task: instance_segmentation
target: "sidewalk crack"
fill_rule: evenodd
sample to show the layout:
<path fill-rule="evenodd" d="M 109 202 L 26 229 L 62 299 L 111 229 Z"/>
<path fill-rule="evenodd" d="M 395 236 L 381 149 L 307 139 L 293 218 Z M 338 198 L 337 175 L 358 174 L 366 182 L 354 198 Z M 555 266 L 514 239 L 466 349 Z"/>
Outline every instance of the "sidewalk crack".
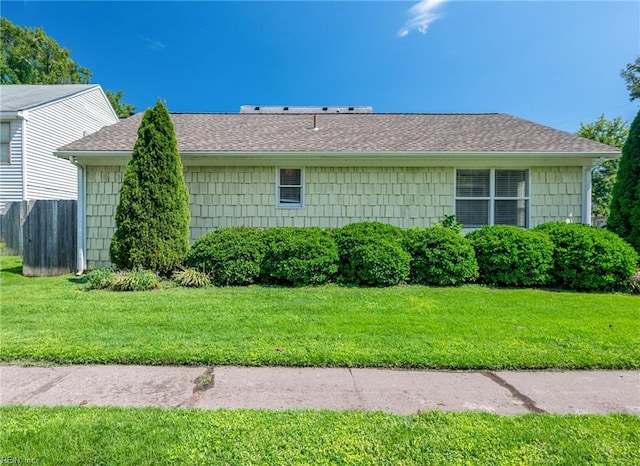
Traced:
<path fill-rule="evenodd" d="M 515 386 L 511 384 L 504 379 L 499 376 L 494 372 L 486 371 L 488 372 L 481 372 L 481 374 L 492 380 L 494 382 L 510 391 L 513 397 L 521 401 L 524 405 L 530 412 L 539 413 L 546 413 L 548 412 L 536 406 L 536 402 L 532 399 L 518 390 Z"/>
<path fill-rule="evenodd" d="M 69 375 L 73 370 L 67 372 L 54 378 L 40 387 L 32 393 L 26 398 L 19 402 L 23 404 L 27 402 L 32 398 L 47 391 L 57 384 L 60 381 Z M 19 396 L 15 397 L 11 400 L 12 402 L 20 398 Z"/>
<path fill-rule="evenodd" d="M 351 377 L 353 385 L 356 395 L 360 409 L 366 409 L 366 404 L 360 388 L 355 378 L 351 368 L 348 368 L 349 373 Z"/>
<path fill-rule="evenodd" d="M 192 394 L 189 398 L 176 405 L 175 408 L 190 408 L 194 406 L 196 402 L 200 399 L 202 392 L 206 391 L 213 388 L 215 380 L 214 367 L 207 368 L 203 374 L 196 378 L 193 382 L 195 385 L 193 389 Z"/>

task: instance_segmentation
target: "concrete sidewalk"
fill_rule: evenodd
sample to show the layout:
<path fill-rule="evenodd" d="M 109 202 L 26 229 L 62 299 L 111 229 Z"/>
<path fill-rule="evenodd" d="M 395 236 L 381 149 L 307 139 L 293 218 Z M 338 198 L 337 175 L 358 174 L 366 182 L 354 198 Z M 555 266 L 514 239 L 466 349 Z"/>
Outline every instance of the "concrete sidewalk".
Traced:
<path fill-rule="evenodd" d="M 0 366 L 0 404 L 116 406 L 219 409 L 224 408 L 378 410 L 406 414 L 429 410 L 455 411 L 474 410 L 510 415 L 531 412 L 568 414 L 625 412 L 640 415 L 640 372 L 627 371 L 521 372 L 460 372 L 330 368 L 224 367 L 88 366 L 35 367 Z"/>

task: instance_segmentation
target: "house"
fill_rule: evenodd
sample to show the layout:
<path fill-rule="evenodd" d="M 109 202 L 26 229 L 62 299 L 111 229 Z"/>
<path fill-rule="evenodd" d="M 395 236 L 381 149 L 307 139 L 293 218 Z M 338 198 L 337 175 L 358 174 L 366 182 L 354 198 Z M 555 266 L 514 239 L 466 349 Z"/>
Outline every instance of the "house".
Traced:
<path fill-rule="evenodd" d="M 589 222 L 591 207 L 591 168 L 603 159 L 620 157 L 618 149 L 505 114 L 395 114 L 373 113 L 369 107 L 242 107 L 240 114 L 171 113 L 174 124 L 190 199 L 192 240 L 219 226 L 242 225 L 258 227 L 287 226 L 337 227 L 355 221 L 379 221 L 404 227 L 431 226 L 452 213 L 467 229 L 497 223 L 531 227 L 547 221 Z M 132 152 L 142 114 L 136 115 L 59 149 L 58 156 L 75 162 L 79 173 L 79 269 L 109 266 L 109 243 L 115 231 L 115 214 L 123 172 Z"/>
<path fill-rule="evenodd" d="M 77 170 L 71 162 L 54 157 L 53 152 L 60 147 L 119 121 L 100 85 L 0 85 L 0 211 L 7 202 L 47 199 L 77 199 Z"/>

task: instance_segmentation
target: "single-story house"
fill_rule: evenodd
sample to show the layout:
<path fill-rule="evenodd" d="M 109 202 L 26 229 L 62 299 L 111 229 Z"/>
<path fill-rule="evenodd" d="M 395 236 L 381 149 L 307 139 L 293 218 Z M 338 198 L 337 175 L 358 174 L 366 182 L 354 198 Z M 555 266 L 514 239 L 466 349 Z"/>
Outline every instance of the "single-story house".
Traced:
<path fill-rule="evenodd" d="M 105 94 L 99 85 L 0 85 L 0 211 L 6 203 L 42 199 L 77 199 L 77 170 L 74 165 L 53 155 L 56 149 L 119 121 Z"/>
<path fill-rule="evenodd" d="M 549 221 L 589 222 L 591 207 L 591 168 L 602 160 L 620 157 L 618 149 L 506 114 L 397 114 L 373 113 L 370 107 L 242 107 L 241 112 L 232 114 L 172 113 L 190 199 L 192 241 L 216 227 L 239 225 L 259 227 L 286 226 L 336 227 L 358 221 L 379 221 L 403 227 L 431 226 L 451 213 L 468 229 L 494 224 L 510 224 L 528 228 Z M 79 269 L 109 266 L 109 243 L 115 231 L 115 215 L 121 181 L 133 148 L 142 114 L 138 114 L 59 149 L 56 155 L 77 164 L 79 175 Z"/>

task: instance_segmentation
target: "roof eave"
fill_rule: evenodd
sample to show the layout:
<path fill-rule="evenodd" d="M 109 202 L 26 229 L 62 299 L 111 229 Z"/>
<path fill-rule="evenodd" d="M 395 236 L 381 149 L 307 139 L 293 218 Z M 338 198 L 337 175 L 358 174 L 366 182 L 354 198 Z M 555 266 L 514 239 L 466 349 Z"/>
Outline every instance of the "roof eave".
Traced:
<path fill-rule="evenodd" d="M 216 151 L 181 151 L 181 157 L 183 164 L 188 166 L 207 165 L 230 166 L 237 165 L 247 166 L 251 165 L 268 166 L 294 163 L 307 166 L 320 165 L 347 166 L 351 165 L 366 166 L 424 166 L 426 161 L 428 166 L 452 166 L 464 163 L 500 165 L 505 163 L 525 165 L 566 164 L 585 164 L 592 161 L 619 158 L 620 152 L 466 152 L 462 151 L 454 152 L 298 152 Z M 93 151 L 59 150 L 54 153 L 57 157 L 70 160 L 81 165 L 126 165 L 133 151 Z"/>

